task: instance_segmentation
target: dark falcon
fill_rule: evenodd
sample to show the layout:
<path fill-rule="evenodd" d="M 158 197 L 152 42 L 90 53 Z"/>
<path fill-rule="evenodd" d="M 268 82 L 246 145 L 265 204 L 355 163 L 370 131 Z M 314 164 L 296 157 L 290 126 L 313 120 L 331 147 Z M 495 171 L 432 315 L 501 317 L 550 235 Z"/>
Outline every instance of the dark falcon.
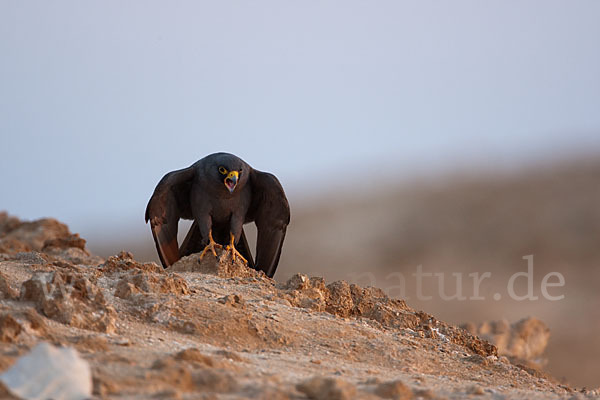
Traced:
<path fill-rule="evenodd" d="M 241 159 L 234 155 L 226 153 L 216 153 L 207 156 L 187 168 L 168 173 L 160 180 L 147 206 L 145 216 L 146 222 L 150 221 L 152 233 L 161 262 L 166 269 L 183 256 L 202 251 L 201 258 L 209 251 L 216 255 L 215 249 L 224 246 L 234 259 L 239 256 L 246 261 L 251 268 L 264 271 L 269 277 L 273 276 L 277 267 L 290 215 L 289 205 L 282 186 L 274 175 L 254 169 Z M 257 230 L 256 262 L 254 262 L 243 229 L 243 224 L 255 222 Z M 180 248 L 177 242 L 178 223 L 180 219 L 195 220 Z"/>

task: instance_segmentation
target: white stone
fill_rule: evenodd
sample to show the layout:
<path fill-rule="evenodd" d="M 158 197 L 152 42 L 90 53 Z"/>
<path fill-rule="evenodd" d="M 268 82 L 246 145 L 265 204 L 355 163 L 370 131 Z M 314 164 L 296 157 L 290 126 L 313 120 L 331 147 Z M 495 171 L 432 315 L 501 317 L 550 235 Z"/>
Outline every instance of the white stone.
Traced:
<path fill-rule="evenodd" d="M 78 352 L 73 348 L 59 348 L 43 342 L 34 347 L 30 353 L 18 359 L 15 365 L 0 376 L 0 379 L 12 394 L 27 400 L 82 400 L 91 398 L 92 388 L 92 377 L 89 364 L 79 356 Z"/>

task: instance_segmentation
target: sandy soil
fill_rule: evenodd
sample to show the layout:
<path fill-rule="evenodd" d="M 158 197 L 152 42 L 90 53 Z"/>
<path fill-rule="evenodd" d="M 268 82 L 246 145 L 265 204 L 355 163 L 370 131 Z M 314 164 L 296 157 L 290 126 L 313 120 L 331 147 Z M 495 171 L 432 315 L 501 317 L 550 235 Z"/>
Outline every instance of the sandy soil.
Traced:
<path fill-rule="evenodd" d="M 0 213 L 0 372 L 5 370 L 40 341 L 75 347 L 92 366 L 95 397 L 104 398 L 236 399 L 241 398 L 285 399 L 474 398 L 507 399 L 597 398 L 599 392 L 569 388 L 535 368 L 535 364 L 512 357 L 499 356 L 497 347 L 471 333 L 488 332 L 490 338 L 514 328 L 536 333 L 536 344 L 548 332 L 532 321 L 501 328 L 472 326 L 467 330 L 438 321 L 433 315 L 411 309 L 403 300 L 390 299 L 378 288 L 362 288 L 339 280 L 328 284 L 321 278 L 295 275 L 285 282 L 276 282 L 222 255 L 217 259 L 210 256 L 201 261 L 193 254 L 166 270 L 153 263 L 140 263 L 129 253 L 123 252 L 104 260 L 87 252 L 84 240 L 70 233 L 65 225 L 50 219 L 26 224 Z"/>

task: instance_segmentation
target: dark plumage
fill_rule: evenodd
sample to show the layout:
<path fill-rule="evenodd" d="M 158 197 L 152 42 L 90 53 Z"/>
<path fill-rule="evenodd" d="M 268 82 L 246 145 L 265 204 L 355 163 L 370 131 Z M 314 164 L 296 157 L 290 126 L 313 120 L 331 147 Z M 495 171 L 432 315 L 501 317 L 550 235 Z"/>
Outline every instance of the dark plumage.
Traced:
<path fill-rule="evenodd" d="M 159 182 L 147 206 L 145 216 L 146 222 L 150 221 L 152 233 L 161 262 L 166 269 L 181 257 L 202 251 L 201 258 L 209 251 L 216 255 L 215 248 L 224 245 L 234 258 L 241 255 L 251 267 L 265 272 L 269 277 L 273 276 L 277 267 L 290 215 L 288 202 L 282 187 L 277 178 L 272 174 L 255 170 L 238 157 L 227 153 L 216 153 L 205 157 L 187 168 L 167 173 Z M 256 262 L 254 262 L 243 229 L 243 224 L 255 222 L 258 231 L 256 254 Z M 182 218 L 194 221 L 182 245 L 178 247 L 177 239 L 178 221 Z"/>

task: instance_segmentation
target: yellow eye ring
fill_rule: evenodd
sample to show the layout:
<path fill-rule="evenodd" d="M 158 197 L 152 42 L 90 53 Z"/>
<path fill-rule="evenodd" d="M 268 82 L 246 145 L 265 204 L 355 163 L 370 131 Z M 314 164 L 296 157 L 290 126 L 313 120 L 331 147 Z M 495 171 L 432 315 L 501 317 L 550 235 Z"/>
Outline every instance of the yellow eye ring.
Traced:
<path fill-rule="evenodd" d="M 218 169 L 219 171 L 222 175 L 226 175 L 228 173 L 227 169 L 222 166 L 221 165 Z"/>

